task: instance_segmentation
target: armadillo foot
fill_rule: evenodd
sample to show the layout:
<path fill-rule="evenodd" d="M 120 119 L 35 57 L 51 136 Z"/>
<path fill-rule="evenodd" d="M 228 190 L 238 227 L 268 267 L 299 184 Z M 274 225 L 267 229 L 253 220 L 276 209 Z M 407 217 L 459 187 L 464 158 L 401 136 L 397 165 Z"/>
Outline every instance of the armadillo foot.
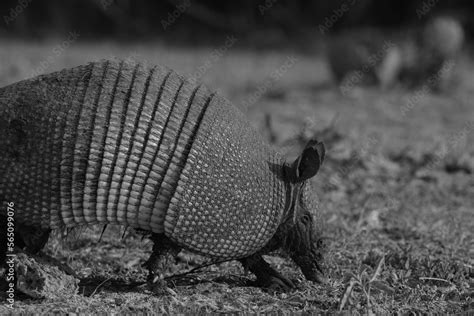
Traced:
<path fill-rule="evenodd" d="M 149 280 L 148 283 L 148 287 L 150 291 L 154 294 L 158 296 L 172 295 L 176 293 L 175 292 L 169 288 L 167 282 L 163 278 L 156 276 L 154 280 Z"/>
<path fill-rule="evenodd" d="M 263 259 L 261 255 L 254 255 L 239 260 L 245 268 L 254 273 L 257 279 L 254 283 L 254 285 L 265 288 L 270 291 L 286 291 L 290 290 L 295 287 L 294 283 L 290 280 L 285 277 L 275 270 Z"/>
<path fill-rule="evenodd" d="M 177 256 L 181 249 L 163 234 L 152 234 L 151 240 L 154 242 L 152 253 L 149 258 L 143 265 L 149 270 L 147 281 L 149 287 L 152 292 L 159 295 L 170 294 L 170 290 L 166 284 L 164 272 L 173 263 L 176 256 Z"/>

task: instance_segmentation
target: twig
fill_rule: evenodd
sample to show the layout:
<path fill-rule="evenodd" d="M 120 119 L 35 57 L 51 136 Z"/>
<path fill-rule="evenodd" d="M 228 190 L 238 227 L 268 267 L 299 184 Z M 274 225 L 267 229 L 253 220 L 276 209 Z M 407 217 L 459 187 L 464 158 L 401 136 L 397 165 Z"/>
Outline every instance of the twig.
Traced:
<path fill-rule="evenodd" d="M 427 280 L 440 281 L 451 284 L 453 283 L 449 281 L 444 279 L 432 277 L 419 277 L 420 280 Z"/>
<path fill-rule="evenodd" d="M 98 289 L 108 281 L 111 280 L 111 277 L 109 277 L 98 285 L 91 294 L 90 297 L 93 297 Z"/>
<path fill-rule="evenodd" d="M 225 260 L 213 262 L 210 262 L 196 267 L 191 269 L 191 270 L 181 273 L 177 274 L 174 274 L 170 276 L 165 277 L 164 279 L 169 279 L 178 278 L 194 272 L 200 269 L 216 264 L 220 264 L 226 262 L 234 260 L 232 259 L 229 259 Z"/>

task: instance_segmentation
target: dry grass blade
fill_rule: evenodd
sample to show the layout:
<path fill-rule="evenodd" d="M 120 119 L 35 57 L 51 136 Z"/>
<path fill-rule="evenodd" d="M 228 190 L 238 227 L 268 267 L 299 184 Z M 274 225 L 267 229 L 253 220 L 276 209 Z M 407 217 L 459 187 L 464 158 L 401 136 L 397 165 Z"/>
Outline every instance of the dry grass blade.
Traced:
<path fill-rule="evenodd" d="M 380 274 L 382 270 L 383 265 L 385 260 L 385 256 L 381 256 L 383 257 L 380 259 L 376 269 L 369 282 L 370 283 L 374 282 L 378 277 Z"/>
<path fill-rule="evenodd" d="M 353 279 L 351 279 L 348 286 L 347 286 L 341 299 L 339 305 L 339 311 L 342 311 L 344 308 L 352 292 L 352 290 L 357 281 Z"/>

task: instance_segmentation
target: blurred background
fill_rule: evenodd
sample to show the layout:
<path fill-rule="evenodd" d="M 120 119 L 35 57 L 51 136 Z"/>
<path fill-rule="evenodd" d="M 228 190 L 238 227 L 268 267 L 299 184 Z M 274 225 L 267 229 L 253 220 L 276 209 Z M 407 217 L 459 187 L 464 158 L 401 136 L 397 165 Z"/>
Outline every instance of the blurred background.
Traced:
<path fill-rule="evenodd" d="M 196 81 L 203 81 L 229 98 L 246 112 L 257 108 L 255 118 L 267 125 L 273 120 L 278 126 L 278 119 L 264 118 L 266 105 L 294 103 L 292 107 L 284 105 L 284 110 L 293 112 L 310 107 L 310 111 L 324 111 L 325 105 L 331 103 L 326 114 L 309 115 L 319 125 L 342 111 L 336 107 L 375 91 L 397 91 L 395 95 L 409 97 L 395 106 L 406 124 L 405 114 L 416 112 L 415 99 L 436 94 L 454 94 L 456 89 L 470 81 L 468 77 L 472 64 L 466 61 L 471 51 L 469 43 L 474 31 L 474 5 L 469 1 L 416 0 L 410 1 L 343 0 L 331 1 L 302 1 L 270 0 L 233 2 L 182 0 L 149 1 L 113 0 L 71 0 L 67 1 L 10 0 L 1 2 L 0 43 L 0 84 L 5 84 L 94 60 L 116 58 L 138 61 L 149 64 L 163 64 Z M 285 138 L 289 132 L 284 128 L 282 134 L 269 136 Z M 381 94 L 385 102 L 391 102 L 388 94 Z"/>
<path fill-rule="evenodd" d="M 434 312 L 457 313 L 474 310 L 474 237 L 474 87 L 472 49 L 474 30 L 474 1 L 413 0 L 385 1 L 365 0 L 260 0 L 226 1 L 168 0 L 164 1 L 124 0 L 5 0 L 0 3 L 0 86 L 94 60 L 117 58 L 167 66 L 197 82 L 203 82 L 229 99 L 246 114 L 256 129 L 291 160 L 311 137 L 325 141 L 328 152 L 325 163 L 314 183 L 332 245 L 328 258 L 328 272 L 332 282 L 326 287 L 299 282 L 299 294 L 275 296 L 242 286 L 244 273 L 237 264 L 224 264 L 200 273 L 199 286 L 186 279 L 178 281 L 173 300 L 151 297 L 127 286 L 130 280 L 144 280 L 146 272 L 141 266 L 151 248 L 136 235 L 121 241 L 113 233 L 98 244 L 100 229 L 84 235 L 67 247 L 58 246 L 57 239 L 50 241 L 49 252 L 81 273 L 80 293 L 74 301 L 55 297 L 58 311 L 160 311 L 165 312 L 254 311 L 349 310 L 361 313 Z M 295 280 L 302 280 L 290 262 L 271 258 L 272 264 Z M 47 303 L 24 301 L 22 307 L 25 311 L 37 311 Z M 183 259 L 177 272 L 190 265 Z"/>
<path fill-rule="evenodd" d="M 286 41 L 286 45 L 299 41 L 307 35 L 314 39 L 314 29 L 320 24 L 324 24 L 328 16 L 332 21 L 331 32 L 349 28 L 365 26 L 387 28 L 395 28 L 416 26 L 424 22 L 434 14 L 449 14 L 456 17 L 464 26 L 468 34 L 472 34 L 473 28 L 472 14 L 474 10 L 474 4 L 467 0 L 450 1 L 436 0 L 402 0 L 398 1 L 352 0 L 318 1 L 300 0 L 296 1 L 280 0 L 225 2 L 215 0 L 191 1 L 168 0 L 164 1 L 126 0 L 71 0 L 67 1 L 55 0 L 5 0 L 0 5 L 3 18 L 0 34 L 7 37 L 43 38 L 55 35 L 60 36 L 65 35 L 63 30 L 78 29 L 84 38 L 113 38 L 125 40 L 164 40 L 186 44 L 201 44 L 219 39 L 229 32 L 246 38 L 250 44 L 263 44 L 250 41 L 258 34 L 267 32 L 267 41 L 278 45 L 278 40 Z M 330 17 L 334 14 L 339 15 L 336 21 Z M 179 23 L 172 22 L 179 19 Z"/>

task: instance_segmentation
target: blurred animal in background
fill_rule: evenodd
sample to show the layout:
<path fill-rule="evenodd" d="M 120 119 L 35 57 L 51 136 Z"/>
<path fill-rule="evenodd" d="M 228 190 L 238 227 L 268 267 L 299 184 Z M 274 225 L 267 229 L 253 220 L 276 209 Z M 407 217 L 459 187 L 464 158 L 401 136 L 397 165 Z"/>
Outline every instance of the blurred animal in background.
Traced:
<path fill-rule="evenodd" d="M 454 18 L 445 16 L 439 16 L 428 21 L 424 27 L 420 30 L 415 38 L 408 38 L 402 43 L 403 59 L 403 67 L 401 71 L 400 80 L 405 84 L 411 87 L 425 85 L 434 90 L 442 90 L 448 86 L 453 79 L 454 67 L 462 49 L 464 41 L 464 31 L 462 26 L 459 21 Z"/>
<path fill-rule="evenodd" d="M 330 68 L 336 81 L 340 86 L 343 93 L 353 87 L 360 85 L 379 85 L 383 87 L 389 87 L 394 84 L 398 76 L 401 66 L 402 60 L 401 51 L 393 41 L 385 37 L 382 32 L 370 29 L 350 31 L 337 35 L 330 39 L 327 45 L 327 54 Z"/>
<path fill-rule="evenodd" d="M 459 21 L 451 17 L 440 16 L 429 20 L 423 27 L 412 32 L 397 36 L 370 29 L 351 30 L 334 36 L 327 42 L 327 56 L 330 68 L 337 83 L 344 94 L 354 87 L 361 85 L 377 85 L 383 88 L 389 88 L 399 84 L 413 88 L 424 85 L 433 90 L 444 90 L 453 79 L 454 65 L 461 52 L 464 40 L 464 30 Z"/>

